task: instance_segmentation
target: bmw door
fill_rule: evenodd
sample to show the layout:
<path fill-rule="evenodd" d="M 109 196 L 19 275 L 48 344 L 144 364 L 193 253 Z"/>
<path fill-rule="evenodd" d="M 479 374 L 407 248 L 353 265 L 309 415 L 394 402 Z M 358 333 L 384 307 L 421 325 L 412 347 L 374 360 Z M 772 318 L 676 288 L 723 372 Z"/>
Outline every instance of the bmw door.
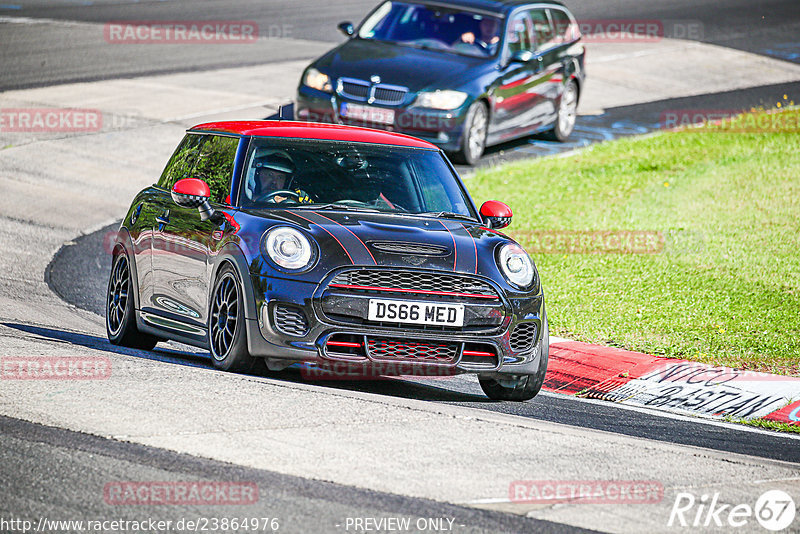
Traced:
<path fill-rule="evenodd" d="M 489 139 L 490 143 L 521 136 L 544 127 L 552 118 L 553 108 L 551 80 L 558 68 L 553 62 L 554 56 L 548 53 L 540 55 L 535 36 L 536 21 L 547 20 L 546 9 L 529 9 L 515 12 L 509 19 L 506 32 L 506 42 L 500 76 L 495 84 L 494 97 L 494 112 L 492 120 L 493 135 Z"/>

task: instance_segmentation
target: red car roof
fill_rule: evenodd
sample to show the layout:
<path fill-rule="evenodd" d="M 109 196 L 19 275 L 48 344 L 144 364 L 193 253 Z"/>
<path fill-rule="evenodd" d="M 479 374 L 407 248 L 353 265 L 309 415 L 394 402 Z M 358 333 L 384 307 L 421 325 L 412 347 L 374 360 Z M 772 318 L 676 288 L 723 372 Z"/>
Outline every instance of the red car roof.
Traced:
<path fill-rule="evenodd" d="M 226 121 L 201 124 L 193 127 L 188 131 L 212 131 L 239 135 L 309 139 L 371 143 L 433 149 L 438 149 L 433 144 L 407 135 L 379 130 L 343 125 L 288 121 Z"/>

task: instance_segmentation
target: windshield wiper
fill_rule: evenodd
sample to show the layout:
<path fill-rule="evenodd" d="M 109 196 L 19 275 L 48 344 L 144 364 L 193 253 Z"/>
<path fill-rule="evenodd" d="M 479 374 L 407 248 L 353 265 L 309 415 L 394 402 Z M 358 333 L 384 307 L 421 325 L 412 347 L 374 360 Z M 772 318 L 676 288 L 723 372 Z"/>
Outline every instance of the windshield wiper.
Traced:
<path fill-rule="evenodd" d="M 475 218 L 471 216 L 453 212 L 445 211 L 441 211 L 437 212 L 428 212 L 420 213 L 420 215 L 433 217 L 440 218 L 438 217 L 452 218 L 471 221 L 476 222 Z"/>
<path fill-rule="evenodd" d="M 292 207 L 296 209 L 317 210 L 332 210 L 355 211 L 376 212 L 380 212 L 380 210 L 368 207 L 352 206 L 352 205 L 333 203 L 328 203 L 324 204 L 305 204 Z"/>

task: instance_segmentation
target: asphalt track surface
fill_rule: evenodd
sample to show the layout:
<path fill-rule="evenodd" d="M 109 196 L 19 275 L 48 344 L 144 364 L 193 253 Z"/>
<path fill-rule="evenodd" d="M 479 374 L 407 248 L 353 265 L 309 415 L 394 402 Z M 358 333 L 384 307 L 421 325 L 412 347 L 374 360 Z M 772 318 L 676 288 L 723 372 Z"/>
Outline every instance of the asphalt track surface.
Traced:
<path fill-rule="evenodd" d="M 47 426 L 38 425 L 0 415 L 0 463 L 16 467 L 13 471 L 4 471 L 1 479 L 6 489 L 0 507 L 0 517 L 27 519 L 36 524 L 41 517 L 54 518 L 56 514 L 76 520 L 111 519 L 125 521 L 172 521 L 174 526 L 182 519 L 196 522 L 200 518 L 274 518 L 278 520 L 278 532 L 295 532 L 299 533 L 345 531 L 347 518 L 381 517 L 408 518 L 412 525 L 424 525 L 427 519 L 448 518 L 457 532 L 561 532 L 578 533 L 591 531 L 531 518 L 350 487 L 244 467 Z M 258 501 L 254 504 L 234 506 L 163 505 L 119 506 L 103 502 L 104 489 L 109 480 L 134 481 L 185 482 L 189 480 L 219 480 L 258 484 Z"/>
<path fill-rule="evenodd" d="M 120 45 L 104 43 L 99 27 L 65 27 L 27 28 L 23 25 L 8 25 L 0 36 L 0 90 L 72 82 L 260 64 L 273 61 L 282 61 L 296 57 L 299 41 L 324 41 L 333 44 L 345 39 L 336 31 L 336 22 L 343 20 L 360 21 L 369 10 L 378 4 L 378 0 L 345 0 L 336 2 L 239 0 L 182 0 L 135 2 L 126 0 L 66 2 L 51 2 L 43 0 L 9 0 L 0 7 L 0 17 L 22 17 L 101 24 L 113 21 L 161 21 L 192 20 L 221 21 L 255 21 L 263 41 L 258 45 L 237 45 L 203 46 L 201 51 L 190 45 Z M 748 0 L 672 0 L 665 2 L 643 2 L 639 0 L 567 0 L 566 4 L 579 20 L 653 20 L 663 23 L 665 37 L 687 38 L 800 63 L 800 4 L 795 0 L 763 0 L 755 4 Z"/>
<path fill-rule="evenodd" d="M 542 394 L 532 401 L 521 403 L 488 401 L 474 378 L 457 377 L 449 380 L 391 379 L 376 381 L 325 381 L 317 383 L 327 387 L 348 389 L 404 398 L 413 398 L 434 403 L 455 404 L 529 418 L 680 444 L 785 461 L 800 462 L 800 440 L 778 433 L 751 430 L 729 425 L 714 425 L 685 418 L 673 418 L 652 412 L 636 411 L 598 401 L 588 401 L 557 394 Z M 110 256 L 105 249 L 108 238 L 119 227 L 117 223 L 76 239 L 57 253 L 47 270 L 46 276 L 48 284 L 61 298 L 78 307 L 102 315 L 104 311 L 105 288 L 110 268 Z M 144 358 L 161 360 L 172 364 L 211 367 L 209 357 L 185 346 L 161 343 L 154 352 L 136 352 Z M 15 328 L 63 342 L 78 344 L 113 352 L 117 350 L 106 339 L 67 332 L 15 325 Z M 302 381 L 299 371 L 290 370 L 267 375 L 289 381 Z"/>

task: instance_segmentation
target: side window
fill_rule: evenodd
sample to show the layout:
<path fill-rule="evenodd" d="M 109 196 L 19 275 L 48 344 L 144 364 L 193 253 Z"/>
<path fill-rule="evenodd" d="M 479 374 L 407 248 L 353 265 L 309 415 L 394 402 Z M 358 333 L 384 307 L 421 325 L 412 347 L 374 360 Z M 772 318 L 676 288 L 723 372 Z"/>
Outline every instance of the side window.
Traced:
<path fill-rule="evenodd" d="M 547 13 L 545 9 L 534 9 L 529 12 L 533 24 L 533 28 L 535 47 L 536 51 L 540 51 L 550 47 L 553 43 L 554 39 L 554 33 L 549 20 Z"/>
<path fill-rule="evenodd" d="M 239 141 L 239 137 L 230 137 L 215 135 L 207 135 L 200 146 L 197 160 L 192 173 L 192 177 L 204 180 L 209 186 L 211 190 L 211 201 L 218 203 L 227 203 L 231 185 L 235 157 Z"/>
<path fill-rule="evenodd" d="M 550 9 L 550 13 L 555 33 L 554 39 L 556 43 L 563 43 L 568 42 L 574 39 L 573 33 L 575 29 L 572 24 L 572 21 L 566 12 L 558 9 Z"/>
<path fill-rule="evenodd" d="M 531 22 L 528 14 L 523 12 L 516 15 L 508 22 L 506 41 L 508 44 L 508 50 L 509 54 L 521 51 L 533 51 L 533 46 L 531 30 Z"/>
<path fill-rule="evenodd" d="M 191 177 L 191 173 L 196 161 L 198 153 L 198 148 L 203 136 L 195 134 L 187 134 L 182 141 L 168 162 L 157 184 L 160 187 L 170 191 L 176 182 L 181 179 Z"/>

